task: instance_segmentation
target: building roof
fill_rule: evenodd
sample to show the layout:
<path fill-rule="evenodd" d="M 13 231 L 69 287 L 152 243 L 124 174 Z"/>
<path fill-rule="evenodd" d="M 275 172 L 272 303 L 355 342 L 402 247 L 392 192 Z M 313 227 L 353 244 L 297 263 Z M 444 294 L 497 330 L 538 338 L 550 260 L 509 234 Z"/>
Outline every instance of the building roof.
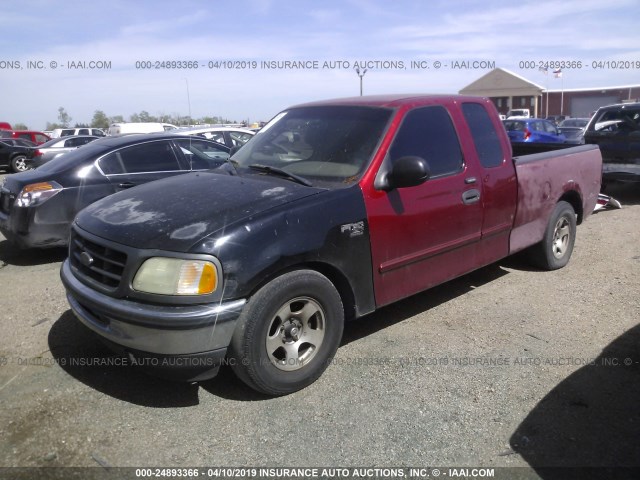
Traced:
<path fill-rule="evenodd" d="M 459 91 L 460 94 L 491 97 L 524 96 L 530 96 L 540 95 L 545 89 L 544 87 L 528 80 L 523 77 L 503 68 L 496 68 L 465 87 Z"/>

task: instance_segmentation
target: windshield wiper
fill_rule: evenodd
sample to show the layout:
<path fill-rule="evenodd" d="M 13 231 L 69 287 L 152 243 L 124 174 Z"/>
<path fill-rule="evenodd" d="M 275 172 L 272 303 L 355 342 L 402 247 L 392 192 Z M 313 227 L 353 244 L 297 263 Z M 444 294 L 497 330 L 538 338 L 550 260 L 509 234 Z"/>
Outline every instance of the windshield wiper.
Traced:
<path fill-rule="evenodd" d="M 281 168 L 258 164 L 252 164 L 248 166 L 251 169 L 260 171 L 265 173 L 272 174 L 285 178 L 287 178 L 301 184 L 310 187 L 314 185 L 305 178 L 295 174 L 293 174 L 282 169 Z"/>

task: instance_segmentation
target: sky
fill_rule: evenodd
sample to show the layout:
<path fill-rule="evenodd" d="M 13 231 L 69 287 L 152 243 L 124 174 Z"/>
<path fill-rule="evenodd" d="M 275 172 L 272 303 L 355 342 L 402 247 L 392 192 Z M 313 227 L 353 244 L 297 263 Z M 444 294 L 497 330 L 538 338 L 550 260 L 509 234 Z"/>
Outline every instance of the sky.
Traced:
<path fill-rule="evenodd" d="M 90 123 L 95 110 L 126 117 L 144 110 L 152 115 L 217 116 L 239 121 L 265 121 L 290 105 L 315 100 L 360 95 L 360 80 L 355 67 L 360 67 L 364 94 L 405 93 L 455 93 L 496 67 L 505 68 L 551 90 L 640 84 L 640 0 L 495 1 L 345 0 L 305 1 L 268 0 L 86 1 L 3 0 L 0 21 L 0 121 L 26 124 L 30 129 L 43 130 L 47 122 L 58 122 L 58 107 L 63 107 L 74 123 Z M 565 62 L 561 80 L 538 70 L 539 65 L 548 62 Z"/>

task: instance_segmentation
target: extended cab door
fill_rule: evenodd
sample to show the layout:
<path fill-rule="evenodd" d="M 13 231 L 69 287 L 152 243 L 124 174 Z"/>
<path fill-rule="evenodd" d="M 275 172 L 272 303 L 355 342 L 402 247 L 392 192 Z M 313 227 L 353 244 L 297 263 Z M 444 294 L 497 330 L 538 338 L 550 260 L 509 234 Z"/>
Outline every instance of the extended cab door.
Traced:
<path fill-rule="evenodd" d="M 495 110 L 488 100 L 479 99 L 475 101 L 465 101 L 461 105 L 465 123 L 459 126 L 463 138 L 469 139 L 465 156 L 468 163 L 479 164 L 481 171 L 482 197 L 483 215 L 481 244 L 476 258 L 477 266 L 485 265 L 503 258 L 510 253 L 509 240 L 514 221 L 516 210 L 518 190 L 515 166 L 512 160 L 511 146 L 504 132 L 504 128 Z"/>
<path fill-rule="evenodd" d="M 392 170 L 395 162 L 402 157 L 415 156 L 423 158 L 428 164 L 431 176 L 426 182 L 417 186 L 387 190 L 362 185 L 369 221 L 376 304 L 381 306 L 443 282 L 475 268 L 481 243 L 483 215 L 482 172 L 478 164 L 463 151 L 455 125 L 464 122 L 459 108 L 451 101 L 448 106 L 434 105 L 416 107 L 406 113 L 388 150 L 378 176 Z"/>

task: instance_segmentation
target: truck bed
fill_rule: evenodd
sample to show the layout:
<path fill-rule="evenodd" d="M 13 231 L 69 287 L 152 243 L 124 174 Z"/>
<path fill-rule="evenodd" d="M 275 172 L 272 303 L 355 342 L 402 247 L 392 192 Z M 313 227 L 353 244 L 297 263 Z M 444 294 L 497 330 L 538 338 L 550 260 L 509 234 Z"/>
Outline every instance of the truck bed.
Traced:
<path fill-rule="evenodd" d="M 513 161 L 516 169 L 518 185 L 518 194 L 516 214 L 510 240 L 510 253 L 514 253 L 542 240 L 549 216 L 558 201 L 565 200 L 573 205 L 578 217 L 578 223 L 582 222 L 594 209 L 600 188 L 602 160 L 598 146 L 583 145 L 564 149 L 514 157 Z"/>

